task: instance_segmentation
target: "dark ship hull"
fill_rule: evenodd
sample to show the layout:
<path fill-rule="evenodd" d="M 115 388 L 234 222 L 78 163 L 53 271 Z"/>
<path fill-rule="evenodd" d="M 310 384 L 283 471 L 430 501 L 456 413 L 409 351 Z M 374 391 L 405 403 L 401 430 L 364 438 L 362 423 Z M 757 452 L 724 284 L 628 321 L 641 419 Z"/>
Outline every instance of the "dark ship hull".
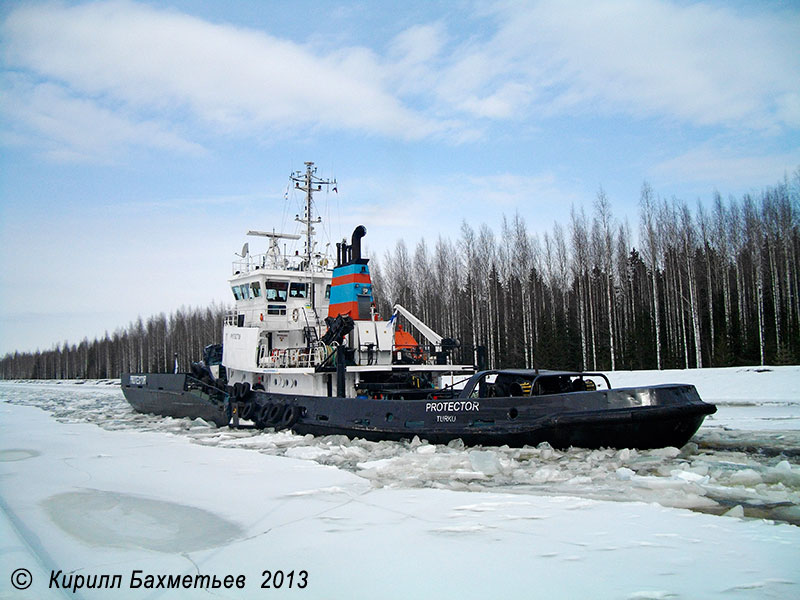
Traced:
<path fill-rule="evenodd" d="M 205 383 L 188 374 L 126 374 L 121 377 L 122 391 L 129 404 L 138 412 L 178 418 L 201 418 L 208 422 L 212 422 L 219 426 L 229 425 L 230 419 L 229 405 L 226 393 L 213 386 Z"/>
<path fill-rule="evenodd" d="M 253 411 L 261 411 L 255 419 L 263 427 L 290 428 L 298 434 L 328 435 L 337 434 L 374 441 L 412 439 L 415 435 L 432 443 L 446 444 L 458 438 L 468 445 L 521 447 L 546 442 L 557 448 L 577 447 L 594 448 L 607 447 L 643 449 L 685 445 L 697 431 L 706 416 L 716 411 L 716 407 L 702 402 L 693 386 L 660 386 L 658 387 L 586 392 L 528 398 L 504 397 L 476 400 L 384 400 L 267 395 L 255 391 Z M 642 406 L 630 401 L 645 393 L 654 405 Z M 435 410 L 441 404 L 442 411 Z"/>
<path fill-rule="evenodd" d="M 224 398 L 212 387 L 208 390 L 186 390 L 186 375 L 146 375 L 148 385 L 131 385 L 129 377 L 123 375 L 123 392 L 136 410 L 174 417 L 199 417 L 225 426 L 230 415 L 237 426 L 242 420 L 251 421 L 260 428 L 290 429 L 298 434 L 338 435 L 375 441 L 412 439 L 416 436 L 432 443 L 444 444 L 460 439 L 467 445 L 518 447 L 546 442 L 557 448 L 577 447 L 594 448 L 607 447 L 643 449 L 685 445 L 696 432 L 706 416 L 715 412 L 717 407 L 703 402 L 692 385 L 666 385 L 649 387 L 548 393 L 544 390 L 536 395 L 487 396 L 475 380 L 463 390 L 394 390 L 371 397 L 348 398 L 277 394 L 244 388 L 230 389 Z M 518 378 L 523 374 L 535 383 L 539 376 L 531 373 L 500 371 L 502 377 L 510 373 Z"/>

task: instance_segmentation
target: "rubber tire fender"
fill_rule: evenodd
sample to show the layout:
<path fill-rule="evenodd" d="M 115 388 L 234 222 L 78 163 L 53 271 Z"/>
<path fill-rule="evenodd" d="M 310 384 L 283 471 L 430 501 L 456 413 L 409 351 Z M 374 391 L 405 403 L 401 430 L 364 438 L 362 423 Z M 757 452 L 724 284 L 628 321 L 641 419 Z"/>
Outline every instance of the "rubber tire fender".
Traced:
<path fill-rule="evenodd" d="M 241 419 L 247 420 L 251 420 L 254 415 L 256 407 L 255 403 L 251 401 L 247 402 L 244 402 L 239 415 Z"/>
<path fill-rule="evenodd" d="M 257 421 L 265 426 L 269 425 L 268 417 L 273 405 L 270 402 L 261 407 L 257 420 Z"/>
<path fill-rule="evenodd" d="M 300 408 L 296 406 L 287 405 L 284 410 L 280 422 L 281 428 L 291 428 L 298 420 L 302 412 Z"/>
<path fill-rule="evenodd" d="M 265 420 L 269 425 L 276 426 L 280 424 L 283 412 L 283 405 L 279 404 L 272 404 Z"/>

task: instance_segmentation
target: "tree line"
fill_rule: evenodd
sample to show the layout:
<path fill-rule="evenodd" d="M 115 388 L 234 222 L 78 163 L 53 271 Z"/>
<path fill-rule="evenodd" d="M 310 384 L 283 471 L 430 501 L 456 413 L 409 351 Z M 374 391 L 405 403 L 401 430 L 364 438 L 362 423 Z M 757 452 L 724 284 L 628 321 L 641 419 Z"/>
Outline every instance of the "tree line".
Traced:
<path fill-rule="evenodd" d="M 461 341 L 460 361 L 473 362 L 475 347 L 485 346 L 488 366 L 595 370 L 683 368 L 748 364 L 795 364 L 800 362 L 800 173 L 758 194 L 723 200 L 717 192 L 708 208 L 698 201 L 693 210 L 685 200 L 659 198 L 648 183 L 642 185 L 639 205 L 638 242 L 634 245 L 630 222 L 614 218 L 610 200 L 601 188 L 589 216 L 584 209 L 573 207 L 568 225 L 556 224 L 542 235 L 530 233 L 520 214 L 504 219 L 498 236 L 485 224 L 476 229 L 464 221 L 456 241 L 440 236 L 431 248 L 423 238 L 411 253 L 402 239 L 380 260 L 372 260 L 373 291 L 380 315 L 390 315 L 392 303 L 401 303 L 437 331 Z M 181 372 L 201 356 L 203 346 L 220 342 L 226 307 L 214 305 L 208 308 L 186 309 L 138 320 L 102 339 L 58 346 L 45 352 L 8 354 L 0 360 L 0 378 L 112 378 L 123 372 L 172 372 L 177 352 Z"/>
<path fill-rule="evenodd" d="M 173 372 L 177 359 L 180 372 L 188 372 L 191 362 L 199 360 L 206 344 L 221 343 L 222 329 L 226 307 L 213 304 L 206 308 L 183 308 L 167 316 L 163 313 L 150 317 L 145 321 L 140 317 L 126 327 L 92 341 L 85 339 L 78 344 L 63 343 L 50 350 L 31 353 L 18 353 L 8 354 L 0 360 L 0 379 L 93 379 L 116 378 L 123 372 Z"/>
<path fill-rule="evenodd" d="M 402 239 L 372 270 L 380 313 L 390 313 L 390 302 L 399 302 L 440 333 L 460 339 L 464 348 L 486 345 L 489 366 L 596 370 L 685 368 L 747 364 L 796 364 L 800 358 L 800 170 L 791 182 L 787 179 L 755 196 L 724 199 L 716 192 L 709 208 L 698 202 L 694 209 L 684 200 L 659 198 L 647 182 L 641 187 L 637 244 L 633 244 L 630 223 L 614 218 L 610 200 L 601 188 L 589 216 L 584 209 L 573 207 L 568 225 L 556 224 L 544 235 L 530 234 L 521 215 L 503 219 L 499 236 L 484 224 L 476 230 L 464 221 L 458 240 L 439 237 L 431 248 L 423 238 L 411 253 Z"/>

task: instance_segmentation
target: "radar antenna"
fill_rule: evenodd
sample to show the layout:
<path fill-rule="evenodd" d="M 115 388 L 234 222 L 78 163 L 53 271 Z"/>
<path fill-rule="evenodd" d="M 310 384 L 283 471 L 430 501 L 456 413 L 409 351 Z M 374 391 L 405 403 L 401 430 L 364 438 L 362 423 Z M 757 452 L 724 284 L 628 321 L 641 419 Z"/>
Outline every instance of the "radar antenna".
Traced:
<path fill-rule="evenodd" d="M 246 235 L 260 237 L 267 237 L 270 241 L 270 245 L 267 254 L 271 261 L 273 268 L 281 268 L 284 266 L 285 260 L 281 260 L 281 252 L 277 241 L 281 239 L 293 240 L 297 240 L 302 237 L 300 235 L 292 234 L 278 233 L 274 231 L 270 232 L 255 230 L 249 230 Z"/>

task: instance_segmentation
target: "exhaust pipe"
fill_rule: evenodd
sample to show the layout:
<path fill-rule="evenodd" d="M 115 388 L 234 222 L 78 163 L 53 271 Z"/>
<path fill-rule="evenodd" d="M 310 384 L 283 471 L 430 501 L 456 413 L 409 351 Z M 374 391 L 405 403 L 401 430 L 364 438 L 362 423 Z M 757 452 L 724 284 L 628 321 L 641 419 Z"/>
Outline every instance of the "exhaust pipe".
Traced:
<path fill-rule="evenodd" d="M 352 235 L 351 250 L 350 262 L 353 263 L 360 261 L 361 257 L 361 240 L 366 234 L 366 229 L 363 225 L 359 225 L 354 231 Z"/>

